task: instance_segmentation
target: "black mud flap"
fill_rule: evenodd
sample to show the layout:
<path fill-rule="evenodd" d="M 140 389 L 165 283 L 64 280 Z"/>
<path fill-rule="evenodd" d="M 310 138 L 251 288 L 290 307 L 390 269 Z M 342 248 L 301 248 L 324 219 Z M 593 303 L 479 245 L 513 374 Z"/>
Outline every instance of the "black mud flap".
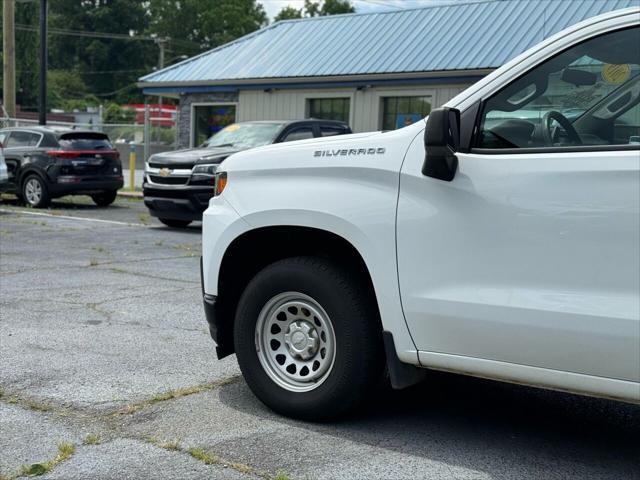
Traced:
<path fill-rule="evenodd" d="M 393 389 L 403 389 L 419 383 L 426 378 L 427 370 L 400 361 L 397 355 L 394 341 L 392 333 L 387 331 L 383 331 L 383 337 L 384 345 L 391 385 Z"/>

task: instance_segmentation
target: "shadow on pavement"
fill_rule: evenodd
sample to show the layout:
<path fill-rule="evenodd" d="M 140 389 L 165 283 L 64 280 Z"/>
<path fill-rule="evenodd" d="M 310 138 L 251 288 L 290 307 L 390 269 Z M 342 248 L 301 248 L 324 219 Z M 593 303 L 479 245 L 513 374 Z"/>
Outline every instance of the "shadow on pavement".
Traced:
<path fill-rule="evenodd" d="M 231 408 L 276 422 L 299 427 L 353 442 L 487 473 L 498 478 L 585 478 L 640 478 L 640 407 L 628 404 L 437 372 L 430 372 L 428 380 L 422 384 L 403 391 L 382 390 L 364 409 L 348 418 L 329 424 L 304 423 L 278 416 L 269 411 L 254 397 L 245 385 L 246 395 L 240 397 L 220 391 L 220 400 Z"/>

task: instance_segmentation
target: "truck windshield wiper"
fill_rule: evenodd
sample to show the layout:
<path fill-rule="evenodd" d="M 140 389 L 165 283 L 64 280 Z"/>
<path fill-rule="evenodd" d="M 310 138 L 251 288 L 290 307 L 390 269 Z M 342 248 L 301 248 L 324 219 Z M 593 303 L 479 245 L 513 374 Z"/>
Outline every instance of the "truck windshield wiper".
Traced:
<path fill-rule="evenodd" d="M 235 145 L 231 143 L 227 143 L 225 144 L 213 145 L 209 145 L 208 149 L 209 148 L 220 147 L 232 147 Z"/>

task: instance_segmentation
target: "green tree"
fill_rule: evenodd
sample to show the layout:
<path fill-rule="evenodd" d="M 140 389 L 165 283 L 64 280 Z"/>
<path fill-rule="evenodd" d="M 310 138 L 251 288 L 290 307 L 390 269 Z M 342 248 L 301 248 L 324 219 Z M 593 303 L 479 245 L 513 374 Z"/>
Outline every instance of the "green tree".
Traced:
<path fill-rule="evenodd" d="M 307 17 L 335 15 L 349 13 L 354 13 L 355 9 L 349 0 L 326 0 L 322 1 L 305 0 L 303 9 L 296 9 L 290 6 L 285 7 L 275 16 L 274 21 Z"/>
<path fill-rule="evenodd" d="M 134 122 L 136 115 L 135 109 L 128 108 L 124 108 L 119 105 L 115 103 L 108 103 L 104 110 L 103 117 L 105 123 L 110 124 L 130 124 Z"/>
<path fill-rule="evenodd" d="M 217 0 L 213 2 L 209 0 L 149 0 L 150 25 L 148 32 L 155 35 L 192 45 L 201 50 L 210 49 L 228 42 L 259 29 L 268 24 L 268 18 L 261 4 L 254 0 Z"/>
<path fill-rule="evenodd" d="M 342 14 L 350 13 L 354 13 L 355 9 L 349 0 L 325 0 L 320 10 L 320 15 L 322 16 Z"/>
<path fill-rule="evenodd" d="M 91 106 L 94 107 L 100 105 L 100 100 L 96 97 L 90 94 L 89 89 L 83 80 L 79 72 L 68 70 L 50 70 L 47 74 L 47 88 L 48 104 L 49 108 L 56 108 L 71 111 L 75 109 L 84 109 Z"/>
<path fill-rule="evenodd" d="M 298 19 L 303 17 L 303 9 L 297 9 L 293 7 L 289 6 L 285 6 L 274 18 L 275 22 L 283 20 Z"/>
<path fill-rule="evenodd" d="M 90 92 L 101 98 L 122 101 L 132 100 L 131 95 L 139 99 L 142 94 L 134 87 L 137 78 L 149 71 L 157 61 L 157 48 L 151 41 L 141 41 L 133 39 L 82 37 L 56 34 L 52 32 L 49 41 L 49 65 L 52 70 L 64 70 L 78 72 Z M 130 36 L 143 34 L 148 26 L 149 20 L 145 2 L 132 2 L 128 0 L 57 0 L 50 3 L 49 24 L 51 28 L 88 32 L 93 35 L 103 32 Z"/>

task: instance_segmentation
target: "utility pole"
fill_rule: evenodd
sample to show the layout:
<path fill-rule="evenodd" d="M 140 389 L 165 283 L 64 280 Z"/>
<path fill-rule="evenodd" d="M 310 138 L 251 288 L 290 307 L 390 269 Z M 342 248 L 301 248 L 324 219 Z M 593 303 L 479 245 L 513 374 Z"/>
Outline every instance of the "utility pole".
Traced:
<path fill-rule="evenodd" d="M 14 0 L 4 0 L 3 3 L 3 104 L 9 118 L 16 118 L 16 92 L 15 81 L 16 77 L 15 70 L 15 4 Z"/>
<path fill-rule="evenodd" d="M 38 107 L 39 113 L 39 125 L 46 125 L 47 101 L 47 51 L 47 0 L 40 0 L 40 67 L 39 90 L 39 103 Z"/>
<path fill-rule="evenodd" d="M 165 58 L 165 45 L 170 39 L 166 37 L 156 37 L 155 42 L 159 48 L 159 57 L 158 66 L 160 70 L 164 68 Z M 162 119 L 162 115 L 163 99 L 161 95 L 158 98 L 159 107 L 160 111 L 158 116 Z"/>

